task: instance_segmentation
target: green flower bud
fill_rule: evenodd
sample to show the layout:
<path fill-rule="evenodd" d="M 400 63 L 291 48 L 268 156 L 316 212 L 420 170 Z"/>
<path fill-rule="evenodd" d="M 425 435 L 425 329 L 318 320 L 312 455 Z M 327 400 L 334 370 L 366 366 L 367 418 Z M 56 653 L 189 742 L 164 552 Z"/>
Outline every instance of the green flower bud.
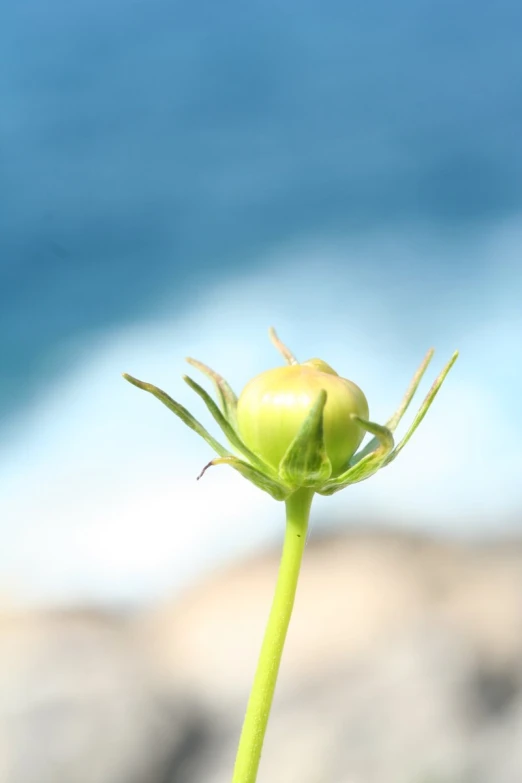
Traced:
<path fill-rule="evenodd" d="M 289 365 L 262 373 L 247 384 L 239 399 L 223 377 L 199 361 L 188 359 L 190 364 L 205 374 L 212 381 L 217 393 L 218 405 L 208 392 L 187 375 L 183 378 L 202 400 L 227 439 L 229 448 L 217 441 L 189 411 L 156 386 L 123 374 L 130 383 L 152 394 L 201 437 L 218 455 L 201 472 L 199 479 L 211 465 L 229 465 L 252 483 L 278 500 L 286 500 L 299 488 L 308 488 L 323 495 L 331 495 L 354 483 L 365 480 L 393 461 L 408 442 L 427 412 L 458 355 L 454 354 L 434 382 L 412 423 L 399 443 L 395 444 L 393 434 L 409 405 L 432 358 L 433 350 L 429 350 L 414 376 L 399 407 L 385 425 L 369 421 L 367 400 L 360 388 L 350 381 L 340 377 L 326 362 L 314 358 L 300 364 L 272 329 L 269 337 Z M 366 432 L 374 436 L 362 450 L 357 451 Z"/>
<path fill-rule="evenodd" d="M 283 457 L 301 429 L 321 391 L 325 391 L 327 396 L 323 414 L 323 430 L 326 453 L 332 468 L 331 477 L 339 475 L 346 466 L 363 439 L 365 431 L 352 416 L 354 414 L 363 419 L 367 419 L 369 413 L 367 401 L 361 389 L 350 381 L 340 377 L 331 367 L 321 360 L 313 359 L 301 364 L 279 367 L 262 373 L 249 382 L 239 397 L 237 408 L 237 423 L 240 436 L 247 447 L 277 471 Z"/>

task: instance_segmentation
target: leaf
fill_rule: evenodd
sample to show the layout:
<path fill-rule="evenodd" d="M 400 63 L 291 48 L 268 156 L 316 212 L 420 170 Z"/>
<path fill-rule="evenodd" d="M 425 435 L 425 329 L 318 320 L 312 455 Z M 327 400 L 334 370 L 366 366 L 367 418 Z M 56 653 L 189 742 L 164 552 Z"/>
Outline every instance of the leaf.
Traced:
<path fill-rule="evenodd" d="M 222 457 L 232 456 L 229 451 L 213 438 L 208 432 L 182 405 L 178 403 L 162 390 L 151 384 L 139 380 L 133 377 L 128 374 L 124 373 L 123 376 L 128 382 L 139 388 L 152 394 L 165 405 L 174 413 L 189 427 L 199 435 Z"/>
<path fill-rule="evenodd" d="M 407 409 L 417 389 L 434 354 L 434 350 L 433 348 L 428 351 L 421 364 L 414 375 L 405 395 L 398 408 L 386 425 L 390 431 L 394 432 Z"/>
<path fill-rule="evenodd" d="M 436 379 L 423 402 L 410 427 L 403 438 L 392 452 L 387 458 L 384 464 L 388 465 L 395 459 L 410 439 L 417 428 L 425 416 L 445 379 L 458 357 L 458 351 L 456 351 Z"/>
<path fill-rule="evenodd" d="M 295 357 L 279 338 L 274 328 L 270 327 L 269 331 L 269 335 L 271 340 L 273 344 L 276 348 L 283 356 L 289 365 L 296 365 L 299 363 Z"/>
<path fill-rule="evenodd" d="M 378 471 L 393 448 L 394 442 L 393 435 L 387 427 L 362 419 L 353 413 L 351 418 L 356 421 L 367 431 L 376 435 L 375 441 L 378 445 L 374 451 L 368 454 L 357 454 L 354 461 L 349 469 L 339 476 L 329 480 L 318 492 L 323 495 L 331 495 L 343 489 L 348 485 L 365 480 Z"/>
<path fill-rule="evenodd" d="M 270 478 L 247 463 L 233 456 L 226 457 L 215 459 L 208 463 L 198 477 L 198 481 L 201 478 L 209 467 L 219 465 L 229 465 L 257 487 L 271 495 L 276 500 L 280 501 L 284 500 L 292 493 L 292 489 Z"/>
<path fill-rule="evenodd" d="M 386 426 L 391 432 L 394 432 L 402 418 L 408 407 L 432 358 L 434 354 L 434 349 L 430 349 L 427 353 L 412 379 L 408 388 L 398 408 L 390 419 L 387 421 Z M 368 443 L 357 455 L 360 459 L 373 452 L 379 446 L 379 440 L 373 437 Z"/>
<path fill-rule="evenodd" d="M 316 401 L 312 406 L 298 433 L 288 448 L 279 465 L 279 474 L 285 483 L 295 487 L 314 487 L 322 485 L 331 475 L 332 467 L 326 452 L 324 441 L 323 420 L 323 415 L 327 394 L 325 390 L 321 390 Z"/>
<path fill-rule="evenodd" d="M 220 427 L 232 446 L 242 453 L 250 462 L 261 470 L 270 472 L 271 470 L 263 461 L 247 448 L 233 428 L 223 415 L 208 393 L 192 379 L 188 376 L 183 376 L 183 380 L 196 392 L 205 403 L 209 411 Z"/>
<path fill-rule="evenodd" d="M 222 411 L 226 419 L 237 432 L 237 406 L 238 398 L 224 378 L 203 363 L 190 357 L 185 359 L 189 364 L 198 369 L 210 378 L 214 385 L 220 401 Z"/>
<path fill-rule="evenodd" d="M 377 450 L 380 454 L 389 453 L 393 448 L 394 444 L 394 440 L 392 432 L 387 425 L 385 426 L 363 419 L 355 414 L 351 414 L 351 418 L 357 422 L 360 426 L 368 432 L 375 435 L 375 439 L 377 444 Z M 360 455 L 355 455 L 352 461 L 352 465 L 357 464 L 361 459 Z"/>

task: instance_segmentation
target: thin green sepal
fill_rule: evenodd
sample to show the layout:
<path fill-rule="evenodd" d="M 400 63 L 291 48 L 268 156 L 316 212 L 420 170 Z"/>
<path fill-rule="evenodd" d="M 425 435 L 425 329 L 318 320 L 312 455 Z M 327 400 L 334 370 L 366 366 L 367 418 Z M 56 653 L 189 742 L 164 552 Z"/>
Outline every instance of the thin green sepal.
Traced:
<path fill-rule="evenodd" d="M 185 375 L 183 379 L 198 395 L 203 400 L 209 411 L 222 430 L 232 446 L 240 452 L 255 466 L 259 469 L 273 474 L 271 468 L 263 462 L 260 458 L 247 448 L 231 425 L 226 419 L 208 393 L 191 378 Z"/>
<path fill-rule="evenodd" d="M 292 493 L 293 489 L 273 480 L 247 463 L 234 456 L 221 457 L 211 461 L 206 465 L 198 477 L 198 480 L 202 477 L 208 468 L 217 465 L 229 465 L 256 486 L 269 494 L 276 500 L 281 501 L 286 499 Z"/>
<path fill-rule="evenodd" d="M 375 450 L 368 454 L 361 453 L 353 458 L 350 468 L 339 476 L 329 480 L 318 492 L 323 495 L 331 495 L 343 489 L 348 485 L 365 480 L 378 471 L 393 448 L 394 442 L 393 435 L 387 427 L 363 419 L 354 414 L 350 417 L 358 422 L 365 430 L 375 435 L 378 445 Z"/>
<path fill-rule="evenodd" d="M 278 472 L 284 483 L 294 487 L 305 487 L 312 488 L 323 485 L 330 477 L 332 470 L 332 466 L 327 454 L 324 440 L 323 415 L 327 397 L 326 390 L 321 390 L 296 436 L 288 448 L 280 463 Z"/>
<path fill-rule="evenodd" d="M 396 447 L 386 459 L 384 465 L 390 464 L 398 455 L 410 439 L 417 428 L 425 416 L 444 381 L 446 377 L 458 358 L 459 352 L 456 350 L 450 359 L 432 385 L 412 423 L 405 435 Z"/>
<path fill-rule="evenodd" d="M 237 431 L 237 406 L 238 398 L 226 380 L 216 372 L 206 365 L 201 362 L 187 356 L 186 360 L 189 364 L 199 370 L 210 378 L 214 385 L 219 398 L 223 414 L 232 427 Z"/>
<path fill-rule="evenodd" d="M 150 393 L 154 396 L 180 418 L 186 425 L 192 429 L 210 445 L 212 449 L 222 457 L 232 456 L 229 450 L 224 447 L 210 435 L 206 429 L 180 404 L 175 401 L 166 393 L 154 385 L 141 381 L 126 373 L 123 374 L 124 379 L 133 385 L 141 389 Z"/>

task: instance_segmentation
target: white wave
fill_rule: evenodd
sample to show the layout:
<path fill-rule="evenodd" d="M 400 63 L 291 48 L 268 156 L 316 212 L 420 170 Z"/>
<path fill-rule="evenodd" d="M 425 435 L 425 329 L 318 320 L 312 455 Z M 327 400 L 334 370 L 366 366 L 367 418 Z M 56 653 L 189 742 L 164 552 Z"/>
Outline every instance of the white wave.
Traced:
<path fill-rule="evenodd" d="M 418 399 L 456 347 L 462 355 L 424 422 L 397 462 L 371 480 L 315 504 L 315 520 L 345 521 L 377 518 L 419 527 L 443 528 L 461 534 L 505 530 L 512 526 L 521 507 L 522 458 L 518 443 L 522 420 L 518 396 L 522 378 L 522 316 L 519 306 L 522 277 L 518 260 L 522 246 L 519 222 L 455 243 L 436 241 L 428 234 L 399 233 L 368 242 L 317 241 L 281 248 L 246 268 L 242 277 L 205 291 L 184 316 L 177 317 L 167 291 L 152 321 L 107 334 L 97 341 L 69 346 L 70 369 L 18 423 L 0 450 L 0 585 L 31 600 L 140 600 L 183 585 L 210 567 L 282 536 L 284 509 L 227 468 L 214 468 L 198 483 L 194 479 L 211 456 L 208 447 L 153 398 L 123 382 L 121 370 L 161 386 L 208 424 L 202 404 L 182 382 L 183 356 L 190 354 L 218 369 L 239 391 L 248 378 L 279 361 L 267 338 L 267 327 L 273 324 L 300 359 L 319 355 L 366 390 L 374 420 L 384 421 L 395 408 L 425 350 L 433 343 L 438 350 Z M 433 273 L 423 277 L 415 262 L 422 252 L 424 264 Z M 374 280 L 375 258 L 381 263 L 382 277 Z"/>

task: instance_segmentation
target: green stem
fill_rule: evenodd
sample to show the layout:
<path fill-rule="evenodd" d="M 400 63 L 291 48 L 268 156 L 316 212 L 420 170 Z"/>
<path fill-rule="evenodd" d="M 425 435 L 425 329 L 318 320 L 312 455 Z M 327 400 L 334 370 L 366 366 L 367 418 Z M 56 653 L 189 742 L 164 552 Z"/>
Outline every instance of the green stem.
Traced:
<path fill-rule="evenodd" d="M 307 532 L 310 509 L 314 492 L 308 489 L 299 489 L 286 500 L 286 531 L 276 588 L 244 721 L 237 754 L 232 783 L 255 783 L 281 659 L 288 628 L 292 612 Z"/>

